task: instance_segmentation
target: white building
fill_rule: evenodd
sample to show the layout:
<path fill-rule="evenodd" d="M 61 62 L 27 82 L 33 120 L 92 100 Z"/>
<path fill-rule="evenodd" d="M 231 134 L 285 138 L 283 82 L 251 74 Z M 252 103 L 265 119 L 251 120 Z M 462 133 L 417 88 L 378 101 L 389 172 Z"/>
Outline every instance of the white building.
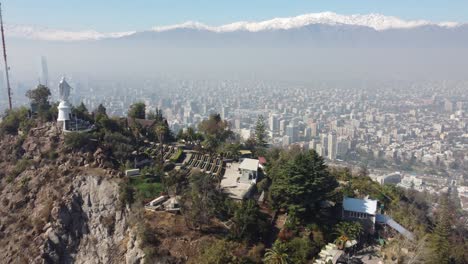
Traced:
<path fill-rule="evenodd" d="M 425 185 L 422 179 L 417 178 L 414 176 L 404 176 L 401 181 L 398 185 L 399 186 L 406 189 L 412 189 L 420 191 L 424 191 L 425 189 Z"/>
<path fill-rule="evenodd" d="M 240 173 L 241 171 L 241 176 L 239 180 L 241 182 L 247 182 L 256 183 L 259 165 L 259 160 L 246 158 L 241 163 L 239 167 Z"/>
<path fill-rule="evenodd" d="M 259 160 L 253 159 L 245 159 L 240 163 L 229 163 L 227 164 L 225 173 L 221 181 L 221 187 L 231 198 L 241 200 L 249 197 L 250 194 L 253 187 L 256 184 L 258 176 Z"/>
<path fill-rule="evenodd" d="M 375 229 L 375 225 L 377 210 L 377 200 L 365 199 L 358 199 L 354 198 L 344 197 L 343 202 L 343 206 L 342 215 L 343 219 L 360 221 L 363 225 L 367 232 L 373 233 Z"/>
<path fill-rule="evenodd" d="M 400 172 L 396 172 L 385 175 L 370 175 L 371 178 L 375 181 L 382 185 L 387 184 L 397 184 L 401 182 L 402 176 Z"/>

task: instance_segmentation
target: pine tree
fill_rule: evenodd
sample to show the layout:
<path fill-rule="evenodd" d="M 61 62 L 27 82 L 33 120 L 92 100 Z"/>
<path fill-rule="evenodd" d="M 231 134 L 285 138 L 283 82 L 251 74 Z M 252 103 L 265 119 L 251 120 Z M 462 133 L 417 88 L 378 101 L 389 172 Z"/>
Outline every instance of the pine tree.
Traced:
<path fill-rule="evenodd" d="M 338 185 L 335 178 L 329 172 L 322 158 L 314 151 L 297 153 L 292 159 L 280 160 L 280 164 L 277 164 L 276 168 L 270 172 L 273 182 L 270 189 L 270 194 L 274 207 L 288 209 L 293 207 L 301 211 L 309 211 L 315 208 L 322 201 L 328 198 L 330 194 Z"/>
<path fill-rule="evenodd" d="M 266 126 L 264 117 L 260 114 L 256 123 L 255 132 L 255 139 L 256 151 L 257 155 L 264 155 L 267 145 L 268 135 L 266 130 Z"/>
<path fill-rule="evenodd" d="M 441 199 L 440 204 L 440 208 L 438 214 L 438 220 L 431 236 L 430 243 L 431 255 L 430 262 L 442 264 L 449 263 L 450 257 L 450 245 L 449 238 L 451 231 L 450 215 L 449 204 L 449 199 L 448 195 L 444 195 Z"/>
<path fill-rule="evenodd" d="M 101 104 L 100 103 L 96 110 L 96 114 L 99 115 L 107 115 L 106 110 L 106 108 Z"/>

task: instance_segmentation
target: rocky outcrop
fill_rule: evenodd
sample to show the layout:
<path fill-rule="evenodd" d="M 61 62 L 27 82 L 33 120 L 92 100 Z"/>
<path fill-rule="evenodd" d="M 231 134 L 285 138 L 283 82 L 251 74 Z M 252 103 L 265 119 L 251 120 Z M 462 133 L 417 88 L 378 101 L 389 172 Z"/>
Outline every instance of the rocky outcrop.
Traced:
<path fill-rule="evenodd" d="M 53 123 L 46 123 L 30 130 L 27 135 L 6 136 L 0 139 L 0 249 L 0 263 L 143 263 L 144 255 L 136 235 L 128 221 L 130 213 L 128 208 L 122 208 L 119 204 L 119 185 L 121 173 L 107 166 L 109 162 L 104 152 L 98 149 L 97 153 L 64 151 L 63 136 Z"/>
<path fill-rule="evenodd" d="M 52 224 L 45 233 L 46 239 L 41 258 L 47 263 L 85 263 L 89 264 L 96 263 L 142 263 L 144 254 L 138 247 L 136 236 L 128 229 L 127 209 L 121 210 L 118 204 L 118 186 L 116 182 L 101 177 L 85 176 L 79 176 L 74 179 L 69 196 L 63 204 L 52 209 Z"/>
<path fill-rule="evenodd" d="M 55 149 L 59 144 L 61 138 L 61 134 L 59 129 L 52 123 L 46 123 L 45 125 L 35 128 L 31 129 L 31 130 L 21 146 L 24 150 L 24 158 L 32 159 L 37 160 L 42 156 L 49 153 Z"/>

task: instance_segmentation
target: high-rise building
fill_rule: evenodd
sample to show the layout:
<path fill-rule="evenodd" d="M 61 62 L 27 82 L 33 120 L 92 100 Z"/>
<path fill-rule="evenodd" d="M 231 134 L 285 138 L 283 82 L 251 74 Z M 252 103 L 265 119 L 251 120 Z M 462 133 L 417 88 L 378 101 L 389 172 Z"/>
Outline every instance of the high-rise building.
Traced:
<path fill-rule="evenodd" d="M 279 127 L 280 133 L 282 136 L 285 132 L 287 124 L 287 121 L 286 120 L 281 120 L 279 123 Z"/>
<path fill-rule="evenodd" d="M 306 127 L 304 130 L 304 139 L 305 141 L 309 141 L 311 138 L 311 131 L 312 131 L 310 127 Z"/>
<path fill-rule="evenodd" d="M 275 132 L 277 132 L 279 129 L 280 124 L 279 120 L 279 116 L 275 114 L 271 114 L 269 118 L 269 125 L 270 131 Z"/>
<path fill-rule="evenodd" d="M 342 157 L 346 155 L 347 154 L 350 147 L 350 142 L 344 139 L 342 139 L 338 141 L 337 148 L 337 156 Z"/>
<path fill-rule="evenodd" d="M 446 112 L 453 112 L 454 109 L 454 105 L 452 101 L 448 99 L 446 99 L 444 104 L 444 108 Z"/>
<path fill-rule="evenodd" d="M 316 123 L 312 123 L 310 124 L 311 132 L 311 137 L 317 137 L 318 135 L 318 124 Z"/>
<path fill-rule="evenodd" d="M 315 150 L 317 153 L 319 155 L 323 157 L 325 157 L 325 150 L 321 144 L 316 144 L 315 149 Z"/>
<path fill-rule="evenodd" d="M 328 136 L 328 158 L 331 160 L 336 160 L 337 154 L 337 137 L 335 133 L 330 133 Z"/>
<path fill-rule="evenodd" d="M 294 143 L 298 141 L 298 127 L 294 125 L 291 122 L 286 128 L 286 135 L 290 137 L 291 144 L 292 143 Z"/>
<path fill-rule="evenodd" d="M 48 83 L 48 79 L 49 77 L 47 61 L 45 56 L 41 56 L 41 63 L 40 80 L 40 84 L 47 86 L 49 85 Z"/>
<path fill-rule="evenodd" d="M 328 138 L 327 134 L 320 134 L 320 139 L 321 139 L 320 143 L 323 150 L 323 153 L 325 153 L 321 156 L 327 156 L 328 142 Z"/>
<path fill-rule="evenodd" d="M 224 120 L 228 118 L 229 116 L 229 108 L 225 106 L 224 105 L 221 109 L 221 119 Z"/>

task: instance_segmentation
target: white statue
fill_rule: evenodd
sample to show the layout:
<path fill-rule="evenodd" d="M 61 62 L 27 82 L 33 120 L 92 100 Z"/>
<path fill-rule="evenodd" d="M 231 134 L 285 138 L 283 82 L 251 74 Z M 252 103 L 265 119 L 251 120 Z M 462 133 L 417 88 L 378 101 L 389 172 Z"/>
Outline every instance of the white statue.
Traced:
<path fill-rule="evenodd" d="M 71 88 L 69 84 L 66 81 L 64 77 L 63 77 L 59 84 L 59 91 L 60 103 L 58 107 L 58 117 L 57 121 L 63 123 L 63 127 L 65 131 L 66 127 L 66 121 L 69 121 L 71 118 L 71 106 L 68 101 L 68 100 L 70 93 Z"/>
<path fill-rule="evenodd" d="M 69 84 L 66 82 L 65 77 L 63 77 L 59 84 L 59 92 L 60 100 L 63 101 L 68 101 L 68 100 L 70 93 L 71 88 Z"/>

